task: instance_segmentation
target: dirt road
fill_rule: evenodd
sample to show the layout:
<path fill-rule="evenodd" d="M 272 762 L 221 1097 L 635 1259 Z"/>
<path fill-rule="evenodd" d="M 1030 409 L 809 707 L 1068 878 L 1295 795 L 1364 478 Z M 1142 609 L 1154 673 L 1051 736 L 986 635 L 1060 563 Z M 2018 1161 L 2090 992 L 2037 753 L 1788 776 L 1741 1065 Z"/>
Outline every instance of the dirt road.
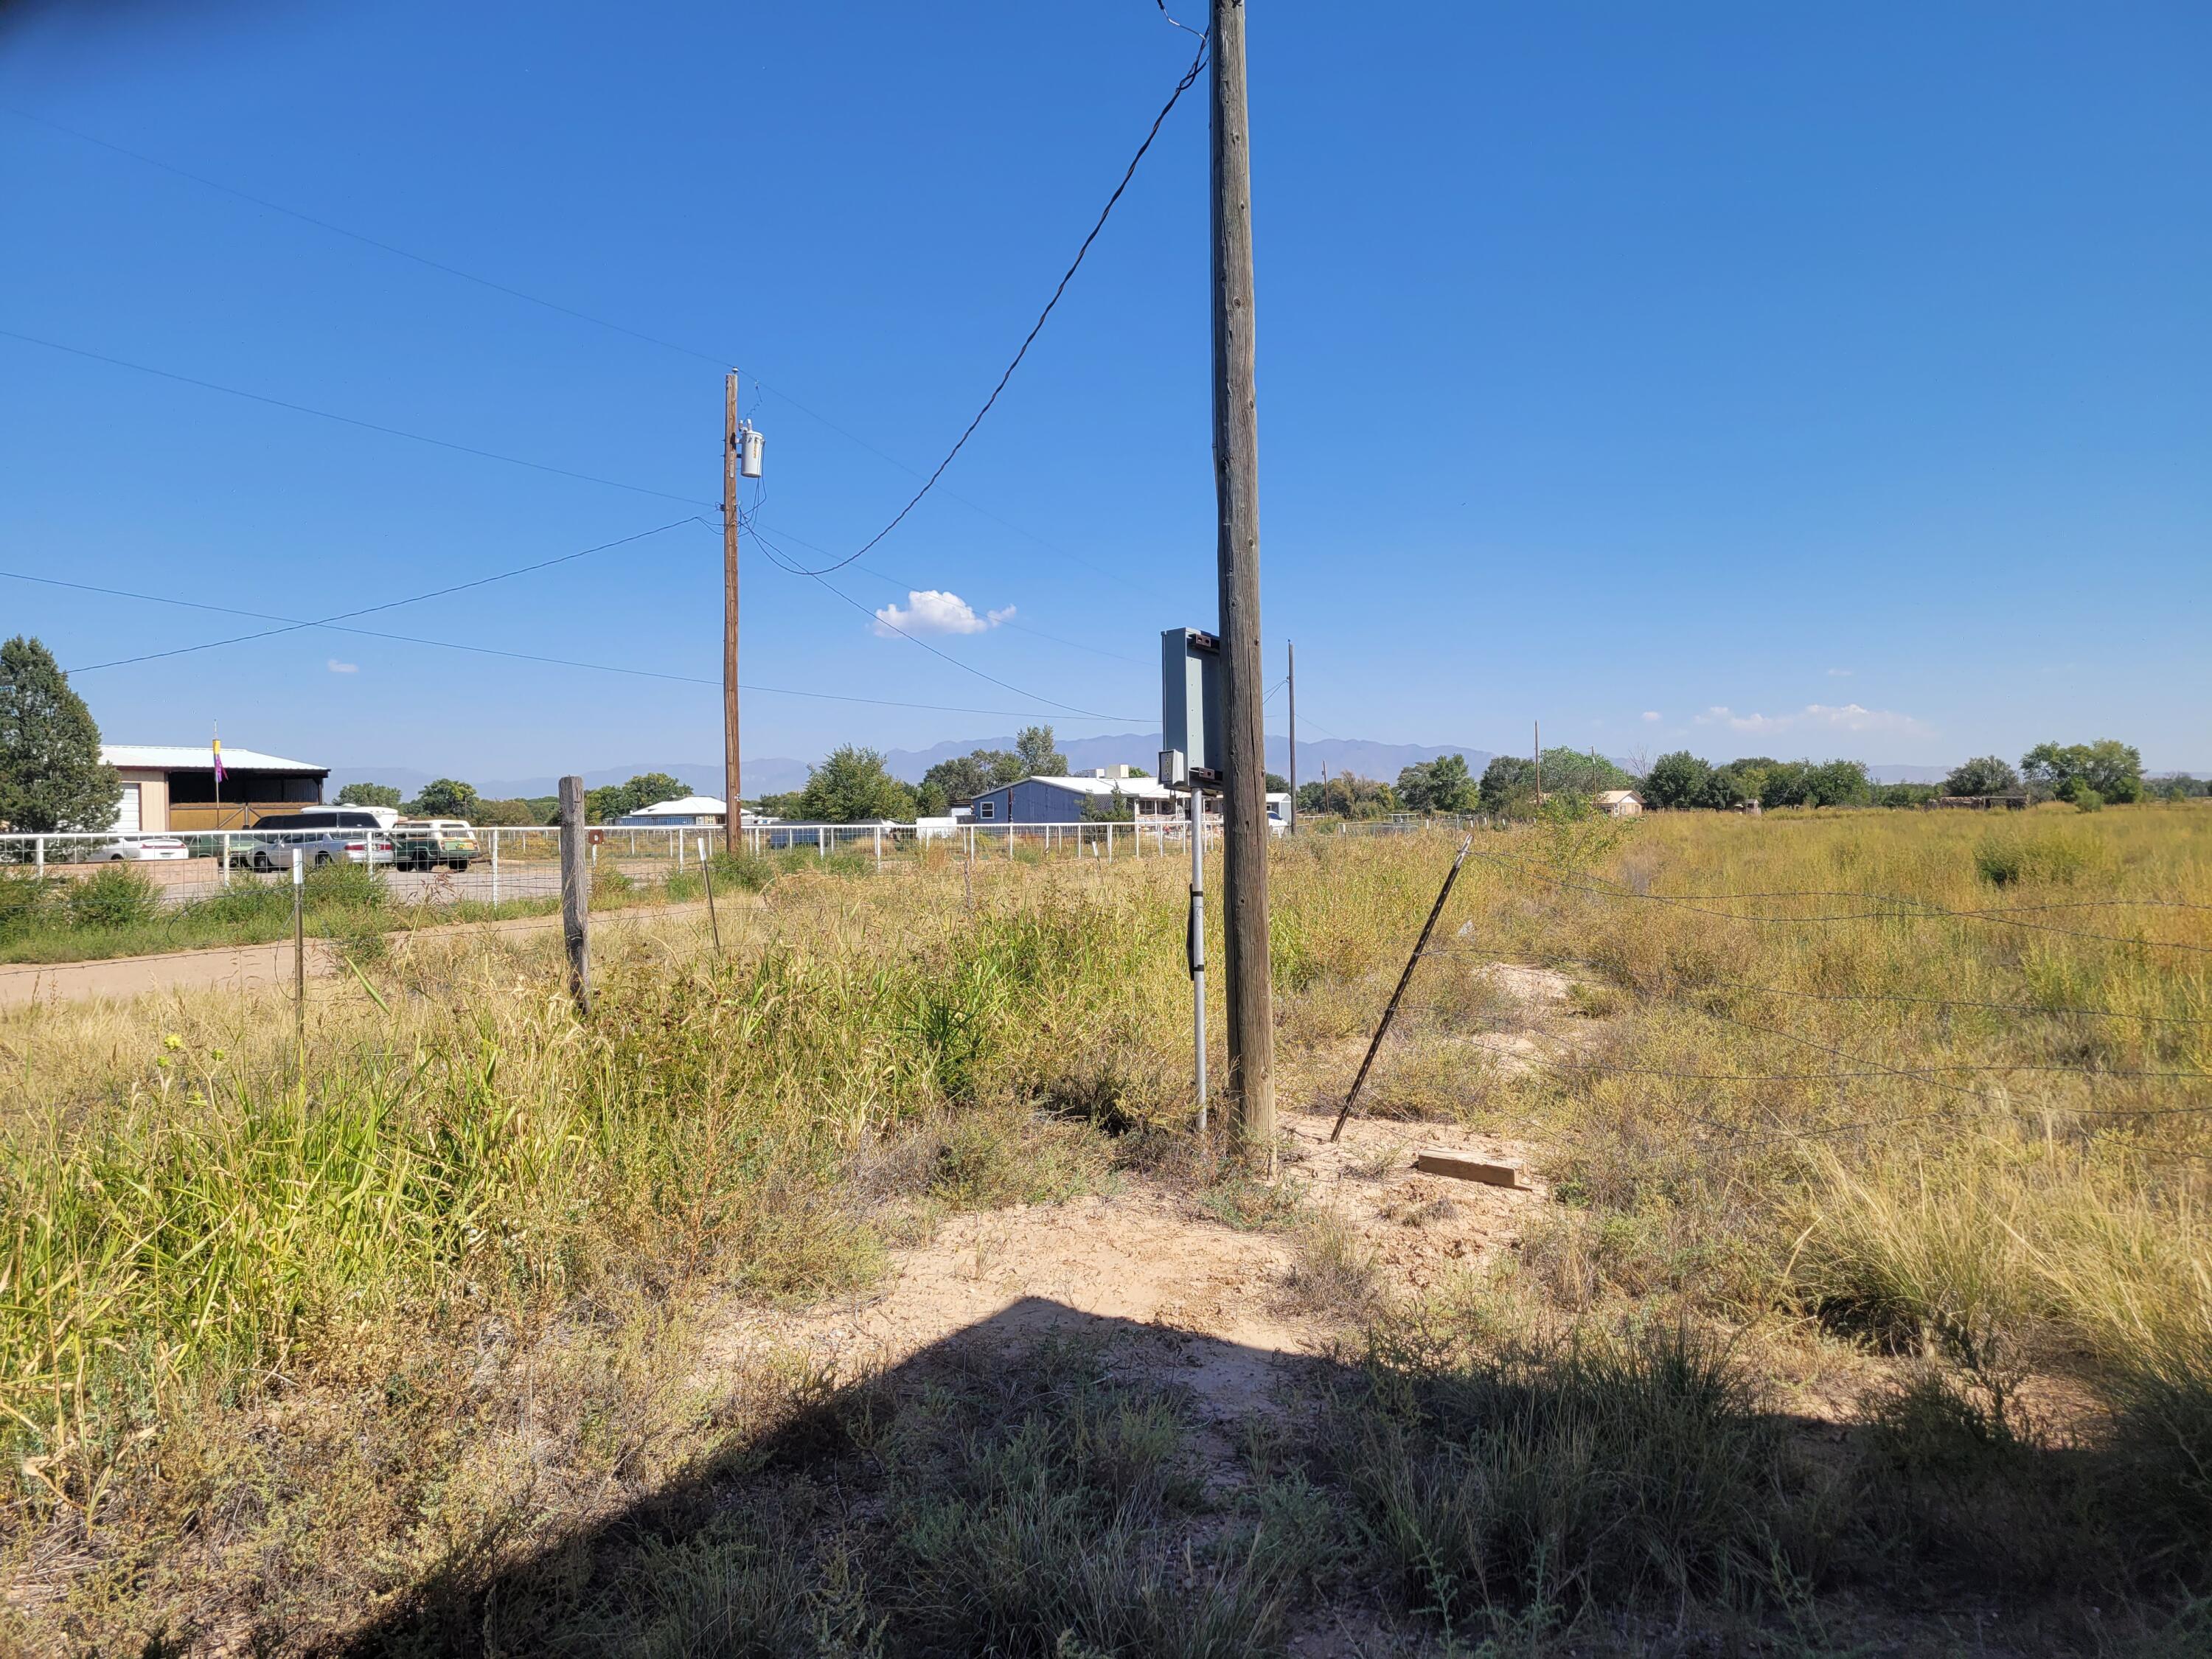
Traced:
<path fill-rule="evenodd" d="M 215 988 L 237 990 L 290 984 L 295 972 L 291 942 L 163 953 L 160 955 L 58 964 L 14 964 L 0 967 L 0 1009 L 40 1003 L 97 999 L 123 999 L 183 989 Z M 397 949 L 415 939 L 557 930 L 561 918 L 550 915 L 396 932 L 389 937 Z M 704 903 L 594 912 L 594 929 L 629 921 L 706 915 Z M 307 942 L 305 968 L 309 977 L 323 977 L 341 971 L 340 957 L 329 941 L 311 939 Z"/>

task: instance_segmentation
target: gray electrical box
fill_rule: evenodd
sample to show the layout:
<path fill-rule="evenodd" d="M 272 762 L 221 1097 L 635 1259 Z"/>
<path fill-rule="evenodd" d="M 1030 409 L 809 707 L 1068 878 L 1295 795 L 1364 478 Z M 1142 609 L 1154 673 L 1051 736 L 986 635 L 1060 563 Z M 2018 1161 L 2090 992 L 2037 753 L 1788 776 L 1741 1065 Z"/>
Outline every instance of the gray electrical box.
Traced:
<path fill-rule="evenodd" d="M 1217 790 L 1222 787 L 1226 755 L 1221 693 L 1222 653 L 1218 637 L 1194 629 L 1170 629 L 1163 633 L 1163 747 L 1182 752 L 1188 781 Z"/>

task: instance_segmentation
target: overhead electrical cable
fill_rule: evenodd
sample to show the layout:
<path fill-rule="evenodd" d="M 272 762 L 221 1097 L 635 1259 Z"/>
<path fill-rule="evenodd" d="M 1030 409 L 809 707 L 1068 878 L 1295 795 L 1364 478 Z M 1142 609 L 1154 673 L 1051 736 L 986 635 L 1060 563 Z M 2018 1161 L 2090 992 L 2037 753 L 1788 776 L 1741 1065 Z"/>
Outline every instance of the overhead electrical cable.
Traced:
<path fill-rule="evenodd" d="M 720 689 L 722 680 L 557 657 L 350 626 L 339 623 L 295 618 L 167 596 L 97 586 L 0 569 L 0 577 L 112 597 L 283 623 L 290 626 L 269 631 L 274 633 L 319 629 L 386 641 L 487 655 L 510 659 Z M 750 692 L 934 712 L 950 712 L 1012 718 L 1035 718 L 1034 711 L 976 708 L 830 693 L 741 682 L 740 689 Z"/>
<path fill-rule="evenodd" d="M 1059 635 L 1009 617 L 999 624 L 1062 646 L 1143 667 L 1150 665 L 1123 653 Z M 864 565 L 856 565 L 852 568 L 908 595 L 923 590 L 922 586 Z M 780 539 L 828 556 L 828 550 L 778 527 L 774 532 Z M 744 527 L 754 533 L 759 533 L 756 520 L 749 514 L 743 520 Z M 789 566 L 778 563 L 778 568 L 797 574 Z"/>
<path fill-rule="evenodd" d="M 184 655 L 309 628 L 325 627 L 495 583 L 568 562 L 654 536 L 699 520 L 684 519 L 586 549 L 418 594 L 307 621 L 287 620 L 286 626 L 72 668 L 69 672 L 79 673 Z M 28 581 L 46 579 L 22 576 Z"/>
<path fill-rule="evenodd" d="M 721 367 L 734 362 L 733 355 L 702 350 L 557 301 L 276 201 L 9 104 L 0 107 L 21 118 L 187 181 L 494 292 L 666 350 Z M 908 476 L 920 479 L 928 476 L 823 414 L 780 386 L 745 372 L 757 391 L 790 405 L 792 409 Z M 1090 561 L 947 488 L 941 493 L 973 511 L 1066 559 L 1124 585 L 1134 586 L 1128 574 Z"/>
<path fill-rule="evenodd" d="M 702 507 L 715 507 L 714 502 L 498 453 L 347 416 L 1 327 L 0 337 L 212 392 L 461 453 L 611 488 Z"/>
<path fill-rule="evenodd" d="M 789 573 L 809 577 L 843 603 L 868 617 L 876 626 L 887 629 L 963 672 L 1018 695 L 1077 715 L 1110 721 L 1133 720 L 1139 717 L 1106 714 L 1060 702 L 1013 684 L 968 664 L 909 633 L 828 581 L 819 572 L 804 569 L 789 560 L 775 542 L 754 529 L 753 539 L 767 551 L 774 562 Z"/>
<path fill-rule="evenodd" d="M 1202 35 L 1197 53 L 1158 115 L 1092 227 L 1036 321 L 982 405 L 922 486 L 886 525 L 854 552 L 822 568 L 799 573 L 820 576 L 857 561 L 892 532 L 928 494 L 994 405 L 1060 300 L 1158 136 L 1168 115 L 1203 70 L 1211 43 Z"/>

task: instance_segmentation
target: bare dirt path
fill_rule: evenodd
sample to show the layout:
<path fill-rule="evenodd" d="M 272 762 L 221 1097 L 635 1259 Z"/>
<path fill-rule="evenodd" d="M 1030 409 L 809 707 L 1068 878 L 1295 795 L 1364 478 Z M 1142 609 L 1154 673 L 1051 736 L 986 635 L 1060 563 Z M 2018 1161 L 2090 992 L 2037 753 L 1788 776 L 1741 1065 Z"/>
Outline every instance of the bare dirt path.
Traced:
<path fill-rule="evenodd" d="M 292 945 L 287 941 L 64 963 L 9 964 L 0 968 L 0 1008 L 43 1003 L 105 998 L 122 999 L 188 988 L 245 989 L 290 984 L 293 974 Z M 396 931 L 389 936 L 395 949 L 405 949 L 410 941 L 558 929 L 561 920 L 557 915 Z M 703 902 L 593 912 L 594 929 L 629 921 L 704 917 L 708 908 Z M 341 957 L 331 941 L 312 939 L 307 941 L 305 971 L 311 977 L 324 977 L 341 972 Z"/>
<path fill-rule="evenodd" d="M 1190 1389 L 1203 1413 L 1218 1422 L 1267 1408 L 1291 1367 L 1323 1352 L 1340 1328 L 1297 1282 L 1304 1229 L 1335 1223 L 1353 1256 L 1370 1261 L 1380 1295 L 1410 1297 L 1513 1247 L 1540 1187 L 1498 1188 L 1420 1172 L 1412 1166 L 1416 1152 L 1433 1148 L 1525 1164 L 1526 1146 L 1446 1126 L 1354 1120 L 1332 1146 L 1327 1115 L 1299 1112 L 1285 1119 L 1283 1180 L 1302 1200 L 1287 1226 L 1260 1231 L 1230 1226 L 1188 1190 L 1154 1177 L 1133 1177 L 1110 1194 L 952 1218 L 925 1243 L 896 1252 L 890 1273 L 871 1293 L 800 1312 L 748 1311 L 737 1315 L 708 1349 L 709 1365 L 735 1365 L 793 1355 L 850 1380 L 896 1367 L 941 1344 L 1016 1342 L 1049 1334 L 1098 1336 L 1111 1345 L 1110 1363 Z"/>

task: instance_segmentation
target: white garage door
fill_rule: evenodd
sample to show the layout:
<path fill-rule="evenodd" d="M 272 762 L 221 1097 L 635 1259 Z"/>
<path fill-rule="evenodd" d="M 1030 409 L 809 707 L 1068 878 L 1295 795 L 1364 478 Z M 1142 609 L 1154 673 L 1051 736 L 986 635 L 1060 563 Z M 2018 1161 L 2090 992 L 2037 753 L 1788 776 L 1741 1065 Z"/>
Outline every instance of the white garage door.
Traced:
<path fill-rule="evenodd" d="M 127 783 L 123 786 L 123 792 L 118 809 L 118 816 L 115 827 L 118 831 L 134 834 L 141 828 L 141 786 L 137 783 Z"/>

